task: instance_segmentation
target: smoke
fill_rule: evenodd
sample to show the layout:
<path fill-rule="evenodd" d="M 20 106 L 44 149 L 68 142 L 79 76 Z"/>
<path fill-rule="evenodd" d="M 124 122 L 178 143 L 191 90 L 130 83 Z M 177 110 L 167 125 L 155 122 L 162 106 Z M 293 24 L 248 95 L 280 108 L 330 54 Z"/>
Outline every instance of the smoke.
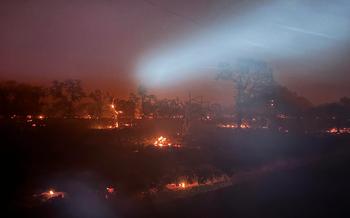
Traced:
<path fill-rule="evenodd" d="M 225 22 L 208 27 L 204 30 L 174 42 L 170 42 L 165 46 L 161 46 L 145 52 L 139 60 L 136 71 L 140 82 L 146 85 L 156 87 L 177 83 L 192 78 L 197 78 L 202 72 L 215 69 L 219 62 L 231 62 L 240 57 L 246 57 L 271 61 L 277 60 L 306 59 L 312 57 L 316 57 L 321 54 L 326 55 L 329 51 L 345 44 L 350 32 L 350 2 L 345 0 L 325 1 L 307 1 L 298 0 L 294 1 L 273 1 L 258 7 L 252 8 L 240 16 L 228 17 Z"/>

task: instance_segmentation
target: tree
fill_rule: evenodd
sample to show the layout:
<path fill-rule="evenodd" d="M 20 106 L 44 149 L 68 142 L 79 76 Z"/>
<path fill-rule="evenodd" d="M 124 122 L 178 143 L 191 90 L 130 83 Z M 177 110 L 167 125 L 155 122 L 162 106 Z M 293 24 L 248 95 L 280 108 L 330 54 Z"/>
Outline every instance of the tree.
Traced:
<path fill-rule="evenodd" d="M 221 64 L 221 72 L 218 74 L 217 79 L 228 80 L 232 81 L 234 85 L 236 91 L 235 102 L 237 123 L 239 127 L 241 126 L 243 117 L 244 105 L 247 105 L 247 102 L 251 101 L 252 98 L 256 98 L 256 96 L 260 95 L 263 90 L 267 91 L 274 83 L 272 72 L 271 68 L 264 62 L 247 59 L 239 59 L 236 64 L 237 65 L 232 66 L 229 64 Z"/>
<path fill-rule="evenodd" d="M 130 99 L 126 100 L 121 99 L 117 99 L 116 103 L 116 107 L 118 111 L 123 111 L 122 116 L 129 119 L 133 119 L 135 114 L 136 109 L 136 105 L 135 102 Z"/>
<path fill-rule="evenodd" d="M 75 109 L 82 98 L 86 96 L 81 85 L 81 81 L 79 80 L 74 80 L 70 79 L 62 82 L 60 81 L 53 81 L 51 86 L 49 90 L 49 92 L 53 102 L 52 105 L 51 112 L 56 115 L 62 115 L 68 117 L 73 117 L 76 113 Z"/>
<path fill-rule="evenodd" d="M 46 93 L 44 88 L 40 86 L 35 86 L 27 84 L 19 83 L 13 81 L 8 81 L 0 83 L 0 114 L 5 116 L 9 116 L 14 114 L 23 116 L 29 114 L 38 114 L 42 112 L 43 108 L 43 100 L 45 97 Z"/>
<path fill-rule="evenodd" d="M 111 96 L 107 93 L 102 92 L 102 91 L 98 89 L 96 90 L 95 90 L 88 95 L 89 99 L 91 99 L 91 102 L 88 103 L 87 108 L 89 114 L 98 119 L 102 117 L 103 115 L 103 113 L 107 108 L 110 109 Z"/>
<path fill-rule="evenodd" d="M 340 128 L 347 126 L 349 126 L 350 124 L 349 119 L 350 121 L 350 99 L 347 97 L 342 97 L 338 102 L 334 102 L 320 105 L 313 108 L 309 111 L 309 112 L 313 118 L 315 118 L 321 122 L 318 126 L 322 126 L 327 128 L 331 127 L 335 127 L 339 131 Z"/>
<path fill-rule="evenodd" d="M 147 89 L 143 86 L 139 86 L 138 89 L 138 95 L 140 96 L 141 100 L 141 110 L 143 119 L 146 116 L 152 115 L 156 115 L 156 104 L 157 100 L 156 96 L 152 94 L 148 94 L 148 93 Z"/>
<path fill-rule="evenodd" d="M 147 89 L 143 86 L 139 86 L 137 92 L 138 96 L 139 95 L 141 99 L 141 108 L 142 118 L 144 118 L 145 114 L 145 102 L 147 95 Z"/>

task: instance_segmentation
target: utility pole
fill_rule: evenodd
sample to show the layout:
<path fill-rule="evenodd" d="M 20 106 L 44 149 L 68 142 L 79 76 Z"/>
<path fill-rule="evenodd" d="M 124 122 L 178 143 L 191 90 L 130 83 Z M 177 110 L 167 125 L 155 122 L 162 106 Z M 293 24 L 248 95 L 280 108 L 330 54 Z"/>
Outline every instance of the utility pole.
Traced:
<path fill-rule="evenodd" d="M 188 134 L 191 124 L 192 120 L 194 119 L 193 117 L 193 113 L 199 111 L 194 111 L 193 104 L 199 104 L 202 109 L 203 101 L 203 96 L 194 97 L 193 98 L 191 93 L 189 90 L 188 96 L 188 100 L 186 105 L 185 106 L 185 113 L 184 122 L 182 128 L 182 134 L 183 136 Z"/>

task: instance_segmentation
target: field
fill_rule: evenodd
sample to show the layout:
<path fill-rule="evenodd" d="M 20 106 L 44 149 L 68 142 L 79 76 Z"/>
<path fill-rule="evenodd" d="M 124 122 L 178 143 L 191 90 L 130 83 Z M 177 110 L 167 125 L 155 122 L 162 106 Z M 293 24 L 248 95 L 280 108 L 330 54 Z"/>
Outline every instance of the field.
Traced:
<path fill-rule="evenodd" d="M 7 213 L 24 217 L 338 217 L 346 212 L 350 202 L 348 200 L 350 176 L 348 168 L 350 161 L 350 135 L 283 133 L 266 130 L 242 130 L 220 129 L 210 124 L 200 123 L 193 128 L 192 134 L 181 140 L 177 136 L 180 122 L 164 120 L 143 122 L 132 128 L 104 130 L 89 129 L 82 121 L 49 122 L 46 127 L 32 128 L 6 124 L 1 127 L 2 151 L 5 183 L 3 192 L 7 202 Z M 162 135 L 178 141 L 182 147 L 152 147 L 152 142 Z M 44 201 L 35 196 L 50 189 L 66 193 L 64 198 Z M 174 184 L 175 190 L 166 189 L 166 184 Z M 113 188 L 113 192 L 108 192 L 105 188 Z"/>

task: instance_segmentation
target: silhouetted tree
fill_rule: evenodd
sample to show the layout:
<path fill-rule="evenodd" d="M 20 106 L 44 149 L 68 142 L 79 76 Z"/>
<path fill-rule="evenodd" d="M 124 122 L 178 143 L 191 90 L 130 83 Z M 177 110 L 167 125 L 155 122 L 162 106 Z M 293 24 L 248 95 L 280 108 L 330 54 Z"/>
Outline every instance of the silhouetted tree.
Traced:
<path fill-rule="evenodd" d="M 76 113 L 75 108 L 82 98 L 86 96 L 81 85 L 81 81 L 80 80 L 76 80 L 68 79 L 70 80 L 60 81 L 53 81 L 51 86 L 49 90 L 49 92 L 53 102 L 52 105 L 51 112 L 56 115 L 62 115 L 68 117 L 73 117 Z"/>
<path fill-rule="evenodd" d="M 265 62 L 257 61 L 249 59 L 239 59 L 236 64 L 237 65 L 232 66 L 229 64 L 221 64 L 221 72 L 218 74 L 217 79 L 228 80 L 232 81 L 235 87 L 236 92 L 235 101 L 237 123 L 240 128 L 243 119 L 244 105 L 248 102 L 253 98 L 260 94 L 264 90 L 266 92 L 268 87 L 273 86 L 274 82 L 271 69 Z"/>
<path fill-rule="evenodd" d="M 139 95 L 141 99 L 141 104 L 140 102 L 142 117 L 146 116 L 145 115 L 145 103 L 147 95 L 147 89 L 143 86 L 139 86 L 137 90 L 137 94 Z"/>
<path fill-rule="evenodd" d="M 89 114 L 98 119 L 102 117 L 104 112 L 108 110 L 110 110 L 110 106 L 112 99 L 112 97 L 107 93 L 102 92 L 102 91 L 98 89 L 93 91 L 87 96 L 92 100 L 88 103 L 86 107 Z"/>
<path fill-rule="evenodd" d="M 350 125 L 350 109 L 349 105 L 350 99 L 347 97 L 343 97 L 337 102 L 329 103 L 320 105 L 315 107 L 311 109 L 309 113 L 313 118 L 318 120 L 318 124 L 324 128 L 328 128 L 333 127 L 337 128 L 338 130 L 342 127 L 345 127 Z"/>
<path fill-rule="evenodd" d="M 14 114 L 19 115 L 38 114 L 42 112 L 43 103 L 43 99 L 45 96 L 45 90 L 43 87 L 30 85 L 28 84 L 18 83 L 14 81 L 8 81 L 0 83 L 0 113 L 4 116 L 9 116 Z"/>
<path fill-rule="evenodd" d="M 116 103 L 116 107 L 118 111 L 122 111 L 123 113 L 122 112 L 121 116 L 129 119 L 133 119 L 135 114 L 136 109 L 136 105 L 135 102 L 129 99 L 128 100 L 118 99 L 117 99 Z"/>

